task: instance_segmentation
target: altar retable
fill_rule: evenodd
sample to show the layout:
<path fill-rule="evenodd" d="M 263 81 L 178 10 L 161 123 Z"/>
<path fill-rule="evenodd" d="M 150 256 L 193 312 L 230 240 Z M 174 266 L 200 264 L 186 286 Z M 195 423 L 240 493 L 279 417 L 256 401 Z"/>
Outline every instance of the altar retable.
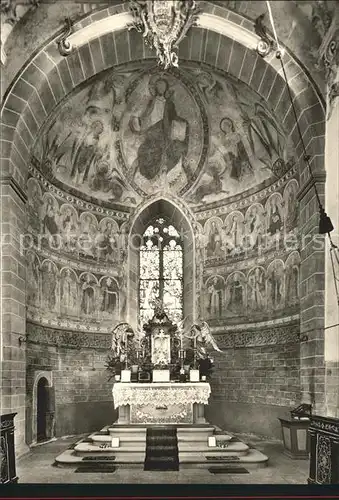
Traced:
<path fill-rule="evenodd" d="M 204 370 L 204 366 L 210 368 L 212 363 L 207 353 L 206 345 L 211 344 L 212 348 L 220 351 L 209 331 L 208 325 L 204 322 L 191 326 L 188 333 L 184 327 L 184 321 L 174 324 L 168 317 L 161 303 L 156 304 L 154 316 L 134 337 L 134 342 L 122 346 L 117 343 L 117 332 L 121 333 L 121 324 L 116 327 L 112 335 L 115 340 L 112 344 L 119 352 L 124 352 L 125 368 L 121 373 L 122 382 L 116 382 L 113 387 L 113 402 L 119 413 L 118 424 L 126 425 L 133 424 L 161 425 L 168 424 L 202 424 L 206 423 L 204 416 L 204 405 L 207 405 L 211 392 L 210 384 L 206 379 L 208 370 Z M 137 368 L 132 375 L 128 367 L 137 361 Z M 128 331 L 133 331 L 128 325 Z"/>

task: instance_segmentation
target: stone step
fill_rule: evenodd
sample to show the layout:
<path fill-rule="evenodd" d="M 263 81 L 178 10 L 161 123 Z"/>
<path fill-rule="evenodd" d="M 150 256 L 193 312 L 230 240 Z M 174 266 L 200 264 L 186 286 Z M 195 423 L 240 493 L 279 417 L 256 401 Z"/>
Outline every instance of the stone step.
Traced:
<path fill-rule="evenodd" d="M 242 442 L 238 442 L 230 443 L 227 448 L 209 447 L 207 444 L 179 442 L 178 445 L 179 451 L 185 453 L 194 453 L 198 451 L 199 453 L 203 453 L 208 456 L 212 456 L 218 454 L 222 456 L 231 455 L 246 455 L 250 450 L 249 446 Z"/>
<path fill-rule="evenodd" d="M 267 466 L 268 461 L 268 457 L 256 449 L 250 449 L 247 454 L 243 456 L 235 457 L 236 459 L 229 458 L 229 460 L 207 460 L 205 453 L 197 453 L 195 454 L 191 453 L 179 452 L 179 460 L 181 468 L 208 468 L 217 466 L 221 468 L 228 466 L 235 466 L 244 467 L 248 469 L 262 468 Z M 213 456 L 220 456 L 216 452 Z"/>
<path fill-rule="evenodd" d="M 116 459 L 111 461 L 104 460 L 100 460 L 100 456 L 92 463 L 109 463 L 118 466 L 122 466 L 130 468 L 134 468 L 134 467 L 143 469 L 144 465 L 145 457 L 145 453 L 143 452 L 126 453 L 119 451 L 118 453 L 112 454 Z M 79 465 L 85 464 L 87 465 L 92 462 L 83 459 L 87 457 L 77 455 L 73 450 L 66 450 L 58 456 L 55 460 L 55 465 L 61 467 L 76 467 Z"/>
<path fill-rule="evenodd" d="M 117 434 L 113 436 L 109 435 L 104 436 L 104 435 L 93 434 L 88 438 L 92 439 L 94 445 L 95 444 L 110 443 L 112 439 L 112 437 L 118 437 L 120 441 L 120 445 L 123 443 L 146 443 L 146 434 L 144 437 L 143 435 L 139 436 L 129 436 L 125 434 L 121 436 Z"/>
<path fill-rule="evenodd" d="M 131 445 L 127 444 L 123 446 L 118 448 L 108 447 L 100 448 L 99 446 L 89 443 L 78 443 L 74 448 L 74 452 L 79 456 L 98 456 L 103 455 L 101 456 L 107 455 L 107 456 L 111 455 L 113 456 L 120 452 L 127 453 L 141 452 L 145 453 L 145 445 L 142 443 L 133 444 Z"/>

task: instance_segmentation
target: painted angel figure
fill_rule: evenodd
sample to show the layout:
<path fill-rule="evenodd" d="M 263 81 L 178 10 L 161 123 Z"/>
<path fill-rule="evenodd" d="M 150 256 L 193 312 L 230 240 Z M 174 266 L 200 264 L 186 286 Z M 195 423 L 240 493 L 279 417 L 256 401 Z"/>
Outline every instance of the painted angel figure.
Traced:
<path fill-rule="evenodd" d="M 208 357 L 207 349 L 206 349 L 209 344 L 215 351 L 222 352 L 219 348 L 214 338 L 211 333 L 210 328 L 206 321 L 201 321 L 191 326 L 190 334 L 189 338 L 193 339 L 196 346 L 197 354 L 198 359 L 204 359 Z"/>
<path fill-rule="evenodd" d="M 134 337 L 134 331 L 131 326 L 127 323 L 122 322 L 118 324 L 113 330 L 112 335 L 112 341 L 111 348 L 114 353 L 118 356 L 126 357 L 130 344 Z"/>

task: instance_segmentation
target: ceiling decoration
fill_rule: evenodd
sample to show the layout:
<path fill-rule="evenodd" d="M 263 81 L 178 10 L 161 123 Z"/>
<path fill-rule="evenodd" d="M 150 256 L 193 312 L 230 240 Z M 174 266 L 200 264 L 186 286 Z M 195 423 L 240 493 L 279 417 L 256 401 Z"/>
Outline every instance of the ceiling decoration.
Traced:
<path fill-rule="evenodd" d="M 177 51 L 179 44 L 191 27 L 195 25 L 200 11 L 196 6 L 196 2 L 192 0 L 130 0 L 130 6 L 135 20 L 129 29 L 135 28 L 138 32 L 142 33 L 146 43 L 155 49 L 158 59 L 160 65 L 166 69 L 172 66 L 178 67 L 178 58 Z"/>

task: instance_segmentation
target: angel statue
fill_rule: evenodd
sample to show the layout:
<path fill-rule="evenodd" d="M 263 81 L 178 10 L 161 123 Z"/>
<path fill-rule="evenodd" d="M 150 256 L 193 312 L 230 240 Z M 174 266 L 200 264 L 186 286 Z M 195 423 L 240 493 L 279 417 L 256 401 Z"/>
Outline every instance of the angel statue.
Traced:
<path fill-rule="evenodd" d="M 112 340 L 111 349 L 114 353 L 116 355 L 120 357 L 121 361 L 125 361 L 127 358 L 127 354 L 135 336 L 134 331 L 128 323 L 124 322 L 115 326 L 112 333 Z"/>
<path fill-rule="evenodd" d="M 208 357 L 206 346 L 210 344 L 215 351 L 222 352 L 219 348 L 214 338 L 211 333 L 210 328 L 206 321 L 200 321 L 197 323 L 192 325 L 190 332 L 189 338 L 194 339 L 194 344 L 196 348 L 196 354 L 198 359 L 204 359 Z"/>

